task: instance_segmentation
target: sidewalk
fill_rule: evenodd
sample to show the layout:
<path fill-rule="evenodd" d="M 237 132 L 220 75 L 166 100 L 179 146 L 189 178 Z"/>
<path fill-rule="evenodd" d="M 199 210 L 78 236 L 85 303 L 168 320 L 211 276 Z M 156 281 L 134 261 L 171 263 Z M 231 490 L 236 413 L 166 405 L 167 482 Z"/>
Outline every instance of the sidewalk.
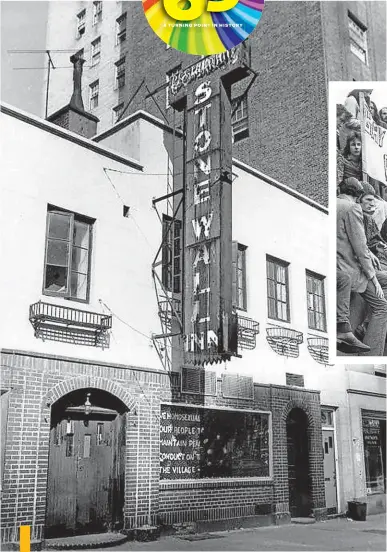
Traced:
<path fill-rule="evenodd" d="M 324 522 L 304 525 L 296 524 L 264 527 L 253 529 L 237 530 L 203 534 L 166 537 L 162 537 L 158 541 L 141 543 L 133 541 L 124 543 L 104 550 L 119 551 L 200 551 L 295 551 L 372 551 L 377 552 L 386 550 L 386 518 L 385 514 L 371 516 L 364 522 L 351 521 L 345 518 L 338 518 Z"/>

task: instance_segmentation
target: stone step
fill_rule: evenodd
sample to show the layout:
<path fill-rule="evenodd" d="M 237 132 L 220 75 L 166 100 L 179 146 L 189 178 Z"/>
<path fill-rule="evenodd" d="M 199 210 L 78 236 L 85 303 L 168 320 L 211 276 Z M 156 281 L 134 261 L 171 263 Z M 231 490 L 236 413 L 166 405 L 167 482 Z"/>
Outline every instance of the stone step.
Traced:
<path fill-rule="evenodd" d="M 301 524 L 305 525 L 312 524 L 316 523 L 316 522 L 315 518 L 305 517 L 292 517 L 291 519 L 291 523 L 294 524 Z"/>
<path fill-rule="evenodd" d="M 92 534 L 67 537 L 46 539 L 42 547 L 45 550 L 64 550 L 87 549 L 98 549 L 106 547 L 113 546 L 123 543 L 127 540 L 127 536 L 121 533 L 99 533 L 97 534 Z"/>

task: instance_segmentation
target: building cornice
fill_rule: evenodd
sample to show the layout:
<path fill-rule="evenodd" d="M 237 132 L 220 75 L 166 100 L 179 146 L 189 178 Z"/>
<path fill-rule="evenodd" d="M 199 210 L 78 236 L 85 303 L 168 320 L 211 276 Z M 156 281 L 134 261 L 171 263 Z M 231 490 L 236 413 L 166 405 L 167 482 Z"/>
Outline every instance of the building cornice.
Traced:
<path fill-rule="evenodd" d="M 386 398 L 386 393 L 381 393 L 369 391 L 366 391 L 358 389 L 347 389 L 347 393 L 350 394 L 355 394 L 359 395 L 376 397 L 381 398 Z"/>
<path fill-rule="evenodd" d="M 123 164 L 139 171 L 143 171 L 143 166 L 138 161 L 120 154 L 110 149 L 98 144 L 92 140 L 83 137 L 68 130 L 11 106 L 2 102 L 0 105 L 1 112 L 40 129 L 54 135 L 69 141 L 103 156 Z"/>

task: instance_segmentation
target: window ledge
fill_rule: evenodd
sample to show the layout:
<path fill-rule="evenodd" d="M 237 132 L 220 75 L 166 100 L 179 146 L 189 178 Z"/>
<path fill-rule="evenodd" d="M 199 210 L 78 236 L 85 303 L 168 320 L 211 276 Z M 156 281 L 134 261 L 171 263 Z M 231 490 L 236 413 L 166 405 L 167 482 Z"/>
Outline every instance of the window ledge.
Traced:
<path fill-rule="evenodd" d="M 200 488 L 200 489 L 207 488 L 224 488 L 229 487 L 236 488 L 245 487 L 268 486 L 274 485 L 273 477 L 252 477 L 250 478 L 221 478 L 193 480 L 160 480 L 160 490 L 182 490 Z"/>

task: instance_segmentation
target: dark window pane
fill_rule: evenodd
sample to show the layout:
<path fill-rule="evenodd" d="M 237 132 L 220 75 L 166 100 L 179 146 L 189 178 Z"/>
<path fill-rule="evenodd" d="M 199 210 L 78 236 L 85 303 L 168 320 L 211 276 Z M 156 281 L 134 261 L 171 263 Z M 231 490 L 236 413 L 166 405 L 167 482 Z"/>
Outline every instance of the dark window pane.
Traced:
<path fill-rule="evenodd" d="M 45 290 L 59 293 L 67 291 L 67 267 L 47 265 L 46 267 L 45 284 Z"/>
<path fill-rule="evenodd" d="M 268 305 L 269 317 L 274 318 L 278 317 L 277 316 L 276 311 L 276 304 L 274 299 L 270 298 L 268 300 Z"/>
<path fill-rule="evenodd" d="M 268 294 L 269 298 L 275 298 L 275 282 L 272 280 L 268 280 Z"/>
<path fill-rule="evenodd" d="M 73 434 L 70 434 L 66 435 L 66 457 L 70 457 L 73 456 L 74 448 L 73 446 L 74 442 L 74 436 Z"/>
<path fill-rule="evenodd" d="M 62 266 L 68 266 L 69 243 L 68 242 L 49 239 L 47 246 L 47 259 L 46 261 L 48 264 Z"/>
<path fill-rule="evenodd" d="M 48 231 L 49 237 L 61 239 L 65 240 L 69 240 L 70 236 L 70 232 L 71 218 L 69 214 L 54 213 L 50 212 L 49 215 L 49 227 Z"/>
<path fill-rule="evenodd" d="M 274 264 L 272 262 L 268 261 L 267 264 L 267 270 L 268 278 L 272 279 L 273 280 L 275 276 L 274 268 Z"/>

